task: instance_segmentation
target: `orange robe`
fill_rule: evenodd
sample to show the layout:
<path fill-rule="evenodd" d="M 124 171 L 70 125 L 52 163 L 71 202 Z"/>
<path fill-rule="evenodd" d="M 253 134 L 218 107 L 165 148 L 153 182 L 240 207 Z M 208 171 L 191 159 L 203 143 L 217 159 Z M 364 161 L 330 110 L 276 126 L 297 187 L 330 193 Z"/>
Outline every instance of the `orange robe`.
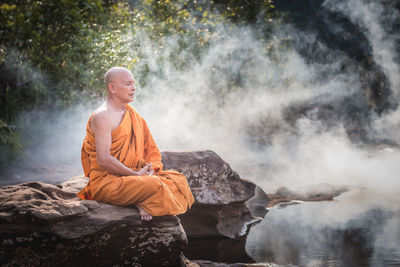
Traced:
<path fill-rule="evenodd" d="M 172 170 L 163 170 L 163 165 L 161 161 L 161 154 L 153 138 L 145 121 L 132 106 L 127 105 L 127 110 L 119 126 L 111 132 L 112 142 L 110 154 L 128 167 L 136 171 L 143 167 L 147 163 L 151 163 L 155 171 L 155 175 L 151 176 L 123 176 L 115 175 L 98 165 L 96 158 L 95 136 L 93 131 L 90 126 L 90 118 L 87 124 L 87 132 L 81 149 L 82 164 L 85 176 L 90 178 L 88 184 L 76 195 L 83 199 L 90 199 L 114 205 L 124 206 L 134 204 L 139 204 L 148 213 L 154 216 L 171 215 L 183 214 L 193 204 L 194 200 L 190 188 L 184 175 Z"/>

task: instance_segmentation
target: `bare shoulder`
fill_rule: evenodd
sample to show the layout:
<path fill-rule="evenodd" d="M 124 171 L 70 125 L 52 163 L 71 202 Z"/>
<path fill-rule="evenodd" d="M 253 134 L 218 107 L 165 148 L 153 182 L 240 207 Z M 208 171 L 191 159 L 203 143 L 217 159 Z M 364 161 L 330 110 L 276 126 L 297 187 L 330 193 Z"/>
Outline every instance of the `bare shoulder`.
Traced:
<path fill-rule="evenodd" d="M 112 117 L 111 112 L 107 109 L 105 105 L 102 105 L 95 111 L 91 119 L 90 124 L 91 127 L 95 132 L 100 130 L 101 131 L 106 131 L 111 130 L 112 126 Z"/>

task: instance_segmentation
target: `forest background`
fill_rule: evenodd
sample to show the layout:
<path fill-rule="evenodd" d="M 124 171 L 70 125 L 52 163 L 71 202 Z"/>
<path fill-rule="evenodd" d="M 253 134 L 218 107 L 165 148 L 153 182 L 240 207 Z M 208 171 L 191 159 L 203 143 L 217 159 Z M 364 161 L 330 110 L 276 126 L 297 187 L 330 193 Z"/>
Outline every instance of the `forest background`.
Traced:
<path fill-rule="evenodd" d="M 11 161 L 18 159 L 25 147 L 38 141 L 40 136 L 40 129 L 18 127 L 18 119 L 21 114 L 33 110 L 52 110 L 41 114 L 39 120 L 51 120 L 61 111 L 83 101 L 95 101 L 104 96 L 105 92 L 103 78 L 105 71 L 112 66 L 122 66 L 135 70 L 136 79 L 144 86 L 149 76 L 149 69 L 144 61 L 137 69 L 138 62 L 145 60 L 137 47 L 141 45 L 139 38 L 135 39 L 138 29 L 147 33 L 151 40 L 161 46 L 165 45 L 166 37 L 173 35 L 178 39 L 175 51 L 166 57 L 157 60 L 171 60 L 176 68 L 181 69 L 189 62 L 180 56 L 183 52 L 193 58 L 199 57 L 207 47 L 218 25 L 225 22 L 232 22 L 236 24 L 253 24 L 261 21 L 266 26 L 259 31 L 262 36 L 268 36 L 268 22 L 273 18 L 274 8 L 272 1 L 212 1 L 208 0 L 192 1 L 158 1 L 82 0 L 78 1 L 66 0 L 49 0 L 43 1 L 15 0 L 0 5 L 0 170 Z"/>
<path fill-rule="evenodd" d="M 342 199 L 314 209 L 308 205 L 285 208 L 282 216 L 275 220 L 277 227 L 268 230 L 268 223 L 274 222 L 271 211 L 264 225 L 253 232 L 253 251 L 249 255 L 258 261 L 266 261 L 266 247 L 276 248 L 276 258 L 289 260 L 285 264 L 293 263 L 281 246 L 266 246 L 268 240 L 279 242 L 294 241 L 286 245 L 307 261 L 321 260 L 321 248 L 325 248 L 327 259 L 346 259 L 340 237 L 333 239 L 331 233 L 345 232 L 343 242 L 348 242 L 348 230 L 363 229 L 367 257 L 344 265 L 352 266 L 369 261 L 371 266 L 383 266 L 398 261 L 400 253 L 400 216 L 398 204 L 400 200 L 400 104 L 400 0 L 199 0 L 187 1 L 79 0 L 5 0 L 0 3 L 0 186 L 31 181 L 39 181 L 57 184 L 82 173 L 80 151 L 88 118 L 105 95 L 103 76 L 108 68 L 118 65 L 131 69 L 137 81 L 137 90 L 133 105 L 146 120 L 161 151 L 189 151 L 212 150 L 224 159 L 240 176 L 257 184 L 266 192 L 275 192 L 284 186 L 295 192 L 325 192 L 334 186 L 351 189 Z M 348 250 L 349 258 L 360 257 Z M 337 249 L 332 250 L 332 241 Z"/>
<path fill-rule="evenodd" d="M 0 175 L 18 178 L 20 174 L 7 175 L 6 169 L 43 168 L 58 158 L 59 164 L 67 166 L 68 161 L 79 160 L 78 145 L 83 137 L 84 125 L 91 111 L 105 96 L 103 76 L 108 68 L 119 65 L 131 69 L 138 83 L 135 106 L 152 123 L 158 124 L 152 128 L 162 149 L 213 149 L 245 174 L 250 163 L 244 163 L 243 158 L 262 169 L 269 164 L 285 169 L 287 164 L 295 166 L 292 156 L 304 155 L 312 146 L 307 143 L 328 136 L 361 147 L 398 146 L 400 138 L 398 134 L 399 58 L 400 37 L 397 30 L 400 26 L 400 1 L 353 0 L 349 1 L 307 0 L 300 1 L 282 0 L 241 0 L 157 1 L 149 0 L 137 1 L 107 0 L 55 1 L 12 0 L 0 5 Z M 322 144 L 314 146 L 319 154 Z M 219 128 L 210 135 L 210 128 Z M 248 176 L 266 175 L 249 173 Z"/>

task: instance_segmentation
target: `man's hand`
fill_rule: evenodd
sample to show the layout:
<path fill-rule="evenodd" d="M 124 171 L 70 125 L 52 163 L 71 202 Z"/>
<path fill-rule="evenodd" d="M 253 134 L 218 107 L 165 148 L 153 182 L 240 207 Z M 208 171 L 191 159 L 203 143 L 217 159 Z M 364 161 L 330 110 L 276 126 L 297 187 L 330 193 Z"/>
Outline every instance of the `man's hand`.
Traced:
<path fill-rule="evenodd" d="M 150 175 L 151 176 L 155 174 L 155 172 L 152 166 L 151 166 L 148 171 L 148 175 Z"/>
<path fill-rule="evenodd" d="M 154 173 L 155 173 L 151 163 L 148 164 L 138 171 L 138 175 L 142 176 L 143 175 L 154 175 Z"/>

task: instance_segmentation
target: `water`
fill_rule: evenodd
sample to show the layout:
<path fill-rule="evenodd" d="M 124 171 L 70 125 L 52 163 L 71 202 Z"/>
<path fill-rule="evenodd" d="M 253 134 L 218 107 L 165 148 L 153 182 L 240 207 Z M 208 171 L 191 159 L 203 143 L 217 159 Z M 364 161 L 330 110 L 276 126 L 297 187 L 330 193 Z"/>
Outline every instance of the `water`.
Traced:
<path fill-rule="evenodd" d="M 368 207 L 369 203 L 357 203 L 355 196 L 364 193 L 359 190 L 354 190 L 343 195 L 333 202 L 310 202 L 293 205 L 282 208 L 276 207 L 270 210 L 263 221 L 251 229 L 247 239 L 246 248 L 247 253 L 257 262 L 270 262 L 278 264 L 290 264 L 310 267 L 329 266 L 400 266 L 400 210 L 389 210 L 377 205 Z"/>

